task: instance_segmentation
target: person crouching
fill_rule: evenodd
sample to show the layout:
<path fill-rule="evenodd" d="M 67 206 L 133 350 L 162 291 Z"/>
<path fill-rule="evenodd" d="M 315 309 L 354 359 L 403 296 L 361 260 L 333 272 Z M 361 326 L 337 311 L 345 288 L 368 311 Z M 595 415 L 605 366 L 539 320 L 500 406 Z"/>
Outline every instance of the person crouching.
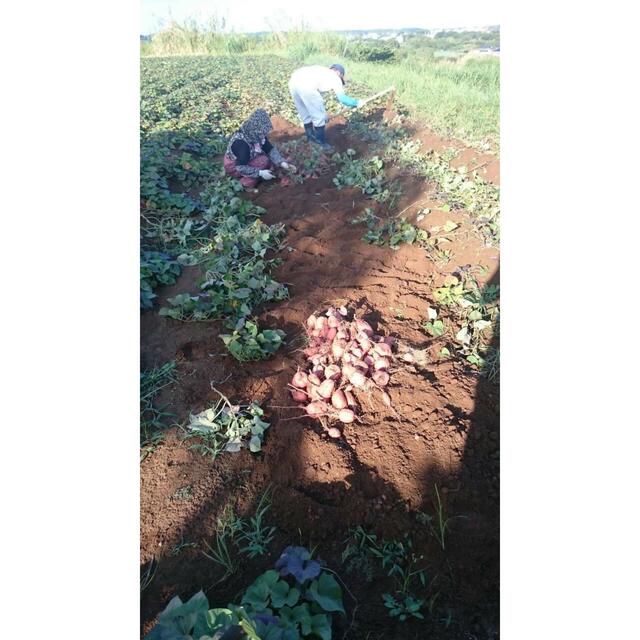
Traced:
<path fill-rule="evenodd" d="M 239 179 L 242 185 L 248 189 L 255 188 L 260 180 L 270 180 L 276 177 L 271 170 L 275 167 L 280 167 L 285 170 L 295 172 L 297 167 L 286 162 L 276 147 L 268 140 L 267 135 L 273 128 L 270 118 L 264 109 L 257 109 L 251 115 L 230 138 L 223 162 L 225 172 L 232 177 Z"/>

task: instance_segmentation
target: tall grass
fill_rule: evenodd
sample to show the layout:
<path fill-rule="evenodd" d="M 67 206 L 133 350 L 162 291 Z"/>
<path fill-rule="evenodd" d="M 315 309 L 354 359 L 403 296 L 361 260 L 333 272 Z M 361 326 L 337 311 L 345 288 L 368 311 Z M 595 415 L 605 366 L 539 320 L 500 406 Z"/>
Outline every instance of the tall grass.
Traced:
<path fill-rule="evenodd" d="M 209 25 L 201 26 L 194 20 L 188 20 L 181 24 L 173 21 L 169 26 L 153 36 L 150 42 L 141 43 L 141 56 L 193 55 L 226 55 L 241 54 L 247 51 L 255 45 L 251 37 L 241 34 L 229 34 L 221 33 L 216 22 L 212 20 Z"/>
<path fill-rule="evenodd" d="M 412 111 L 420 115 L 429 126 L 442 135 L 453 136 L 470 144 L 496 151 L 499 143 L 499 104 L 500 70 L 499 60 L 492 58 L 479 58 L 467 60 L 464 64 L 447 61 L 437 61 L 427 55 L 422 59 L 412 56 L 398 63 L 380 63 L 345 61 L 347 79 L 371 88 L 375 92 L 392 85 L 396 86 L 398 100 Z M 334 60 L 325 54 L 309 56 L 304 62 L 314 64 L 329 64 Z M 355 97 L 362 98 L 367 96 L 357 95 Z"/>
<path fill-rule="evenodd" d="M 194 20 L 189 20 L 182 23 L 172 22 L 168 27 L 153 36 L 152 41 L 141 43 L 141 56 L 196 55 L 278 54 L 300 62 L 304 61 L 309 56 L 321 53 L 339 55 L 344 51 L 347 41 L 343 36 L 329 32 L 312 32 L 301 29 L 286 31 L 275 31 L 260 35 L 250 35 L 221 32 L 216 22 L 204 26 L 200 25 Z"/>

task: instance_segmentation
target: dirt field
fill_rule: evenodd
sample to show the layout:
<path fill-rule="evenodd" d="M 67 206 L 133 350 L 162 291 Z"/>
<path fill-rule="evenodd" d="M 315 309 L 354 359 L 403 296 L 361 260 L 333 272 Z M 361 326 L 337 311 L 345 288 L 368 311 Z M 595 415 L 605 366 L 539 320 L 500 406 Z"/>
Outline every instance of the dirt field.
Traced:
<path fill-rule="evenodd" d="M 230 356 L 219 339 L 220 323 L 181 323 L 149 311 L 141 315 L 141 366 L 146 369 L 176 359 L 181 379 L 159 397 L 181 421 L 217 398 L 212 385 L 239 402 L 255 401 L 265 407 L 270 424 L 262 453 L 223 454 L 214 462 L 189 449 L 175 430 L 141 463 L 141 565 L 156 558 L 159 569 L 141 601 L 141 632 L 149 631 L 155 617 L 176 593 L 186 599 L 202 587 L 211 602 L 223 607 L 261 572 L 270 567 L 287 544 L 317 545 L 321 557 L 339 573 L 351 593 L 345 593 L 346 615 L 333 637 L 353 639 L 498 638 L 499 528 L 499 388 L 458 360 L 438 360 L 433 339 L 421 329 L 432 292 L 457 266 L 482 264 L 490 267 L 482 282 L 499 283 L 499 253 L 468 232 L 454 242 L 455 260 L 439 270 L 418 245 L 402 245 L 398 251 L 363 243 L 361 227 L 348 224 L 369 205 L 358 189 L 335 189 L 331 174 L 299 185 L 262 184 L 259 193 L 245 195 L 267 209 L 263 222 L 286 224 L 288 247 L 273 277 L 289 286 L 291 300 L 267 306 L 259 316 L 263 326 L 285 330 L 288 344 L 270 361 L 240 364 Z M 303 356 L 299 351 L 305 318 L 331 305 L 343 305 L 357 312 L 381 333 L 398 338 L 398 350 L 426 349 L 427 363 L 423 366 L 398 361 L 389 389 L 394 410 L 385 407 L 376 395 L 364 406 L 360 422 L 344 426 L 342 439 L 330 440 L 319 424 L 288 407 L 293 404 L 286 386 Z M 350 526 L 362 525 L 382 536 L 399 537 L 410 531 L 438 587 L 437 616 L 398 624 L 381 604 L 382 585 L 366 582 L 342 569 L 340 557 Z M 270 520 L 279 528 L 269 556 L 250 563 L 244 560 L 238 573 L 218 585 L 219 569 L 195 548 L 186 548 L 176 557 L 169 552 L 178 542 L 210 539 L 221 510 L 230 503 L 240 515 L 249 514 L 266 486 L 274 486 Z M 391 176 L 404 187 L 397 211 L 431 207 L 430 224 L 464 221 L 464 211 L 441 212 L 429 183 L 397 171 Z M 434 483 L 439 488 L 451 521 L 444 552 L 416 517 L 418 511 L 433 513 Z M 467 149 L 453 162 L 476 166 L 483 179 L 499 183 L 499 160 Z M 364 152 L 363 144 L 346 136 L 344 120 L 337 119 L 328 126 L 328 138 L 341 152 L 351 147 Z M 160 291 L 161 300 L 193 288 L 194 268 L 186 268 L 177 283 Z M 300 136 L 303 130 L 275 117 L 274 143 Z M 416 135 L 427 149 L 454 145 L 423 130 Z M 453 619 L 447 627 L 440 619 L 450 610 Z"/>

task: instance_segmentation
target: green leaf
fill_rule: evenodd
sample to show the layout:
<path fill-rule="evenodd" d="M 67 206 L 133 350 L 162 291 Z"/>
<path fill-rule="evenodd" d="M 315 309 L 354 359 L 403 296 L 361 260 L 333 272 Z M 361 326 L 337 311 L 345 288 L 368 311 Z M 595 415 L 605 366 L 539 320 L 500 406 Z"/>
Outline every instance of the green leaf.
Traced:
<path fill-rule="evenodd" d="M 197 257 L 192 254 L 183 253 L 176 258 L 179 263 L 184 266 L 192 266 L 197 265 L 198 261 Z"/>
<path fill-rule="evenodd" d="M 239 288 L 232 292 L 233 297 L 239 299 L 244 299 L 248 298 L 251 294 L 251 289 L 247 288 Z"/>
<path fill-rule="evenodd" d="M 311 619 L 311 614 L 308 603 L 303 603 L 292 609 L 293 616 L 293 620 L 298 623 L 300 623 L 306 619 Z"/>
<path fill-rule="evenodd" d="M 209 609 L 206 615 L 206 628 L 201 630 L 197 629 L 194 629 L 194 637 L 197 638 L 203 634 L 209 632 L 215 632 L 228 626 L 238 623 L 238 617 L 231 609 L 221 608 Z"/>
<path fill-rule="evenodd" d="M 430 327 L 430 331 L 434 336 L 438 337 L 444 334 L 445 330 L 444 322 L 441 320 L 437 320 L 432 323 L 429 323 Z"/>
<path fill-rule="evenodd" d="M 310 623 L 311 630 L 310 633 L 316 635 L 322 639 L 320 640 L 332 640 L 331 622 L 329 616 L 322 614 L 317 614 L 312 617 Z"/>
<path fill-rule="evenodd" d="M 272 606 L 279 609 L 286 605 L 288 606 L 292 606 L 296 604 L 300 594 L 296 589 L 293 598 L 293 602 L 289 602 L 289 596 L 290 588 L 287 582 L 283 580 L 279 580 L 276 584 L 271 587 L 270 594 Z"/>
<path fill-rule="evenodd" d="M 165 316 L 170 317 L 176 319 L 180 319 L 181 313 L 181 309 L 173 309 L 165 307 L 161 307 L 159 311 L 159 316 Z"/>
<path fill-rule="evenodd" d="M 150 638 L 180 638 L 180 635 L 173 635 L 176 631 L 184 635 L 182 636 L 189 636 L 196 625 L 201 629 L 207 627 L 207 621 L 208 601 L 202 590 L 193 596 L 190 600 L 183 604 L 181 600 L 178 596 L 174 597 L 164 610 L 158 617 L 158 626 L 154 629 L 155 635 L 149 634 Z"/>
<path fill-rule="evenodd" d="M 265 341 L 279 343 L 283 340 L 279 330 L 271 330 L 267 329 L 262 332 L 263 337 L 264 336 Z"/>
<path fill-rule="evenodd" d="M 319 578 L 311 583 L 307 592 L 307 597 L 317 603 L 324 611 L 331 612 L 339 611 L 345 613 L 342 601 L 342 591 L 339 585 L 332 575 L 326 573 L 322 573 Z"/>
<path fill-rule="evenodd" d="M 245 592 L 241 601 L 242 605 L 250 606 L 256 612 L 263 612 L 267 609 L 269 597 L 273 586 L 279 581 L 279 574 L 274 570 L 269 570 L 257 578 L 254 582 Z"/>
<path fill-rule="evenodd" d="M 300 598 L 300 591 L 295 587 L 290 589 L 286 599 L 286 605 L 291 607 L 295 606 L 298 602 Z"/>
<path fill-rule="evenodd" d="M 251 433 L 255 435 L 261 435 L 271 424 L 262 420 L 258 416 L 254 416 L 253 419 L 251 429 Z"/>
<path fill-rule="evenodd" d="M 249 444 L 249 448 L 251 452 L 255 453 L 260 451 L 261 449 L 262 443 L 261 439 L 259 435 L 253 435 L 250 440 Z"/>
<path fill-rule="evenodd" d="M 270 423 L 262 420 L 260 417 L 264 414 L 264 412 L 261 407 L 257 406 L 253 407 L 252 405 L 253 420 L 253 424 L 257 427 L 261 428 L 263 430 L 267 429 L 270 425 Z"/>
<path fill-rule="evenodd" d="M 443 230 L 447 233 L 448 233 L 458 228 L 459 226 L 458 224 L 450 220 L 447 220 L 443 227 Z"/>
<path fill-rule="evenodd" d="M 179 306 L 183 305 L 188 302 L 192 299 L 191 295 L 187 293 L 179 294 L 172 298 L 167 298 L 167 300 L 171 305 L 175 306 Z"/>

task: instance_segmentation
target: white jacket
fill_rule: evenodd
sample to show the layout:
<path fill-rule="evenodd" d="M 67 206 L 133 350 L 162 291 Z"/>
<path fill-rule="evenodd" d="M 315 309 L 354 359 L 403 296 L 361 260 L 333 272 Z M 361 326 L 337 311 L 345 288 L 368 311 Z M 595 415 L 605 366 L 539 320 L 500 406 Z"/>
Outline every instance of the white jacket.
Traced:
<path fill-rule="evenodd" d="M 317 65 L 313 65 L 297 69 L 291 76 L 289 84 L 290 89 L 295 89 L 302 92 L 314 91 L 325 92 L 333 90 L 336 94 L 340 94 L 344 93 L 343 85 L 339 75 L 328 67 Z"/>

